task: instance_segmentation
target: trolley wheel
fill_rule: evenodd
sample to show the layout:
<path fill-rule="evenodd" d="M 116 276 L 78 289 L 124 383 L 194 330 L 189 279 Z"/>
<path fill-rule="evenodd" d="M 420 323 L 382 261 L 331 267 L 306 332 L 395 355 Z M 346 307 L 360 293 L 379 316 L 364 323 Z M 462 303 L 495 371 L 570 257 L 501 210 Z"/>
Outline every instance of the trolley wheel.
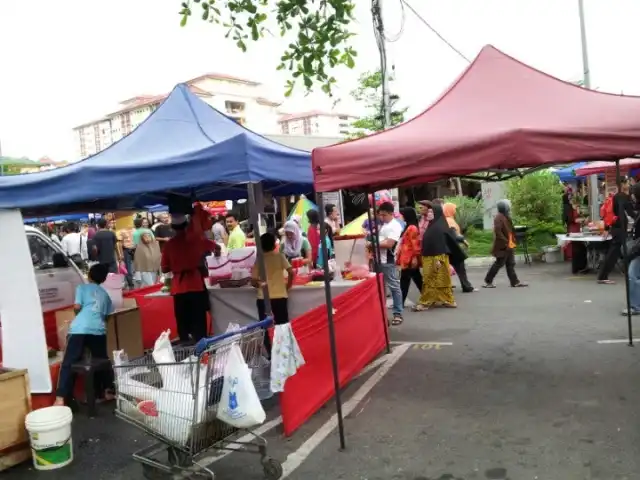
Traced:
<path fill-rule="evenodd" d="M 262 461 L 264 475 L 267 480 L 279 480 L 282 476 L 284 474 L 282 464 L 278 461 L 274 459 L 269 457 L 265 457 Z"/>

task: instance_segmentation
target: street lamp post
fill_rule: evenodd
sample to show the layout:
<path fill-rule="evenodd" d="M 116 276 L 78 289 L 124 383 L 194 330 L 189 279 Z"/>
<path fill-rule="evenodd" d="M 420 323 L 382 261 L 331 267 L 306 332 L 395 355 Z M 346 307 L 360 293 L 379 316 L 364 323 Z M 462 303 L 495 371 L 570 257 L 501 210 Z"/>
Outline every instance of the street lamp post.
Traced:
<path fill-rule="evenodd" d="M 578 4 L 580 25 L 583 72 L 583 87 L 591 90 L 591 80 L 589 64 L 587 40 L 585 16 L 584 11 L 584 0 L 578 0 Z M 590 215 L 592 220 L 598 219 L 600 215 L 598 201 L 599 192 L 597 175 L 591 175 L 589 178 L 589 183 L 590 211 L 591 209 Z"/>

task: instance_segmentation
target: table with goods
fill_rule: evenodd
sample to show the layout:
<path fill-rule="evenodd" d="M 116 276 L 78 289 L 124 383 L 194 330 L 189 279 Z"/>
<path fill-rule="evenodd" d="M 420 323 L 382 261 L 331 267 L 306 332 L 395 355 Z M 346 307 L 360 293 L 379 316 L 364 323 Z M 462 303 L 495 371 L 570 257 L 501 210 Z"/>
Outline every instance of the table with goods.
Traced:
<path fill-rule="evenodd" d="M 563 247 L 571 242 L 581 243 L 585 245 L 587 258 L 587 270 L 593 271 L 597 271 L 608 250 L 609 244 L 612 237 L 605 230 L 603 221 L 597 222 L 590 222 L 582 227 L 580 232 L 572 232 L 564 234 L 557 234 L 558 246 Z"/>
<path fill-rule="evenodd" d="M 206 282 L 210 300 L 214 333 L 225 332 L 230 324 L 247 325 L 257 321 L 256 290 L 250 284 L 251 270 L 255 261 L 255 248 L 248 247 L 231 251 L 228 255 L 207 257 L 209 276 Z M 288 305 L 289 319 L 293 320 L 326 303 L 324 287 L 324 271 L 306 266 L 302 259 L 292 259 L 291 264 L 295 274 L 292 288 L 289 292 Z M 353 266 L 348 263 L 332 273 L 331 289 L 333 298 L 337 297 L 370 276 L 368 266 Z M 169 296 L 167 287 L 164 291 L 151 293 L 147 297 Z"/>

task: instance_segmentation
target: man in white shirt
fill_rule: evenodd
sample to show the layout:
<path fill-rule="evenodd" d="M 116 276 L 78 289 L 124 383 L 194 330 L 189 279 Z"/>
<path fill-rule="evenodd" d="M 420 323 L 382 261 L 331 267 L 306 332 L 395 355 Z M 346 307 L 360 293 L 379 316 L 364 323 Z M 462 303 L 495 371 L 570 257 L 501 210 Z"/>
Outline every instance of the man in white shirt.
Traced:
<path fill-rule="evenodd" d="M 65 235 L 61 241 L 61 245 L 63 252 L 77 264 L 82 261 L 82 243 L 83 239 L 80 233 L 78 233 L 76 225 L 73 223 L 68 223 L 65 227 Z"/>
<path fill-rule="evenodd" d="M 378 239 L 380 247 L 381 269 L 384 277 L 384 281 L 391 294 L 393 305 L 392 309 L 393 317 L 393 325 L 400 325 L 403 320 L 403 304 L 398 271 L 395 261 L 395 250 L 402 235 L 402 226 L 394 217 L 394 207 L 392 203 L 388 202 L 384 202 L 379 206 L 378 215 L 382 224 L 379 228 Z"/>

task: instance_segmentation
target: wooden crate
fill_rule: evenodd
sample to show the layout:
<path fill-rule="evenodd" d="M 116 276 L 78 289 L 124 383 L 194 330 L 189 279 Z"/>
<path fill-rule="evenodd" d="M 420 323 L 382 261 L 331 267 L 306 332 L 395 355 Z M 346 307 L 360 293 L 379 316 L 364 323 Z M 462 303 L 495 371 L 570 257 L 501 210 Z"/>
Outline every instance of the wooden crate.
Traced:
<path fill-rule="evenodd" d="M 31 457 L 28 435 L 25 428 L 25 417 L 31 410 L 31 396 L 27 370 L 17 370 L 0 368 L 0 416 L 0 471 L 4 470 L 27 460 Z"/>

